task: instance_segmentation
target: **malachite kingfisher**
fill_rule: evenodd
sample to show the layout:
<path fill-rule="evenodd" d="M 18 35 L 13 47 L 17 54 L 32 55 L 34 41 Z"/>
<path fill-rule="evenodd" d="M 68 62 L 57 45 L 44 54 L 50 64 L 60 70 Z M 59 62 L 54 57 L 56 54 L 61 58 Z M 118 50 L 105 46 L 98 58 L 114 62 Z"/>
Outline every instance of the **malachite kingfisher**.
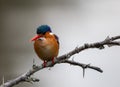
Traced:
<path fill-rule="evenodd" d="M 39 58 L 44 61 L 44 67 L 45 67 L 47 62 L 49 61 L 53 61 L 51 62 L 54 63 L 54 57 L 55 59 L 58 55 L 59 49 L 59 39 L 57 35 L 53 34 L 51 29 L 50 26 L 46 25 L 42 25 L 38 27 L 36 33 L 37 35 L 30 40 L 33 41 L 34 41 L 34 49 Z"/>

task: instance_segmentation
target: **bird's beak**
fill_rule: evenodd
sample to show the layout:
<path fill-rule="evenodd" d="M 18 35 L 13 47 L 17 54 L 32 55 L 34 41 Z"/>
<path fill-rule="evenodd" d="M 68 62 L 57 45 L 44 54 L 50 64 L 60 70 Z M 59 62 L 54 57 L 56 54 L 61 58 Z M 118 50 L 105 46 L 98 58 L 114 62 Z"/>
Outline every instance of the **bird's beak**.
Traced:
<path fill-rule="evenodd" d="M 41 35 L 37 35 L 33 37 L 30 41 L 34 41 L 41 37 Z"/>

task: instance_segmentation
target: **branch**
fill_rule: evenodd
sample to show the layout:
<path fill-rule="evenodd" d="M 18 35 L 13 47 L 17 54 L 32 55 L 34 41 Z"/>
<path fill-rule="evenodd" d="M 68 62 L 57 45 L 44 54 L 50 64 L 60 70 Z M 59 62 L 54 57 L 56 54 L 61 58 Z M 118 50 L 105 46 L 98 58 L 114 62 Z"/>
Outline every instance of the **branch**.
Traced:
<path fill-rule="evenodd" d="M 86 64 L 73 61 L 69 60 L 65 60 L 65 61 L 61 63 L 67 63 L 73 65 L 79 66 L 83 68 L 84 69 L 88 68 L 93 69 L 97 71 L 102 73 L 104 71 L 100 68 L 95 66 L 91 66 L 90 64 Z"/>
<path fill-rule="evenodd" d="M 55 61 L 53 65 L 51 61 L 47 62 L 46 67 L 43 66 L 45 65 L 41 64 L 40 66 L 33 65 L 33 68 L 29 70 L 29 71 L 18 77 L 14 79 L 4 83 L 4 86 L 2 84 L 0 87 L 3 87 L 1 86 L 6 87 L 11 87 L 21 82 L 36 82 L 40 80 L 37 79 L 31 79 L 31 78 L 30 76 L 34 74 L 36 72 L 43 69 L 49 67 L 53 67 L 55 64 L 66 63 L 79 66 L 83 68 L 83 77 L 84 75 L 85 69 L 88 68 L 101 72 L 104 72 L 98 67 L 92 66 L 89 64 L 78 63 L 78 62 L 68 60 L 71 56 L 80 52 L 87 49 L 93 48 L 104 49 L 106 44 L 108 47 L 115 46 L 120 46 L 120 42 L 116 41 L 114 41 L 120 39 L 120 36 L 114 36 L 116 37 L 112 37 L 110 38 L 108 37 L 104 40 L 99 42 L 88 44 L 84 44 L 83 46 L 77 47 L 73 50 L 68 53 L 63 55 L 56 58 L 55 57 Z"/>
<path fill-rule="evenodd" d="M 92 69 L 93 69 L 101 73 L 104 71 L 100 68 L 95 66 L 91 66 L 90 64 L 85 64 L 73 61 L 74 60 L 70 61 L 72 60 L 66 60 L 61 62 L 62 63 L 67 63 L 73 65 L 82 67 L 83 71 L 83 78 L 85 75 L 85 69 L 89 68 Z"/>

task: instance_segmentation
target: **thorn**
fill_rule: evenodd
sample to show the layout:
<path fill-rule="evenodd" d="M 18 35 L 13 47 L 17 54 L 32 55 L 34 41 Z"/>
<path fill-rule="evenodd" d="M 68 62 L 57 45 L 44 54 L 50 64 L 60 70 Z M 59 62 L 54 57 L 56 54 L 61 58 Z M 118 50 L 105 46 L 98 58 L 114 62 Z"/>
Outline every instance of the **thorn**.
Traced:
<path fill-rule="evenodd" d="M 108 35 L 106 39 L 105 40 L 105 41 L 110 42 L 112 41 Z M 115 45 L 109 44 L 106 45 L 109 47 L 111 47 Z"/>
<path fill-rule="evenodd" d="M 99 48 L 100 50 L 106 48 L 104 46 L 100 46 Z"/>
<path fill-rule="evenodd" d="M 33 66 L 35 63 L 35 59 L 33 57 Z"/>
<path fill-rule="evenodd" d="M 85 75 L 85 69 L 89 67 L 87 66 L 90 66 L 90 64 L 86 64 L 88 65 L 85 65 L 81 68 L 83 68 L 83 79 Z"/>
<path fill-rule="evenodd" d="M 4 78 L 4 74 L 3 76 L 2 83 L 2 87 L 4 87 L 5 79 Z"/>
<path fill-rule="evenodd" d="M 106 45 L 109 47 L 111 47 L 115 45 L 109 44 Z"/>
<path fill-rule="evenodd" d="M 85 68 L 83 68 L 83 79 L 85 75 Z"/>
<path fill-rule="evenodd" d="M 51 67 L 48 69 L 51 70 Z"/>
<path fill-rule="evenodd" d="M 72 61 L 74 61 L 74 57 L 73 56 Z"/>
<path fill-rule="evenodd" d="M 33 82 L 37 82 L 41 81 L 37 78 L 32 77 L 28 77 L 25 81 L 30 83 L 33 84 Z"/>
<path fill-rule="evenodd" d="M 35 59 L 33 57 L 33 63 L 32 68 L 35 69 L 39 67 L 35 64 Z"/>
<path fill-rule="evenodd" d="M 35 67 L 35 59 L 33 57 L 33 65 L 32 66 L 34 70 Z"/>
<path fill-rule="evenodd" d="M 110 38 L 108 35 L 105 40 L 108 40 L 106 41 L 110 40 Z"/>
<path fill-rule="evenodd" d="M 77 49 L 79 49 L 78 46 L 75 48 L 75 50 L 78 54 L 79 52 L 79 50 Z"/>
<path fill-rule="evenodd" d="M 38 82 L 41 81 L 37 78 L 31 78 L 33 82 Z"/>
<path fill-rule="evenodd" d="M 72 57 L 72 61 L 74 61 L 74 57 Z M 72 65 L 71 63 L 70 65 Z"/>
<path fill-rule="evenodd" d="M 91 63 L 90 63 L 86 65 L 88 66 L 87 67 L 91 65 Z"/>

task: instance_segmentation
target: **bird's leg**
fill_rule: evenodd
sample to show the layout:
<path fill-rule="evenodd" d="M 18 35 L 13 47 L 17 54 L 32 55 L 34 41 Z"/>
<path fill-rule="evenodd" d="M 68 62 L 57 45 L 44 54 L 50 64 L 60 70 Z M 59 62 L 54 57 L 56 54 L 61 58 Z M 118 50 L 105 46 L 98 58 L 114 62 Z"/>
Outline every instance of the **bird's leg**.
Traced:
<path fill-rule="evenodd" d="M 44 66 L 45 67 L 46 67 L 46 63 L 47 63 L 44 59 L 44 64 L 43 62 Z"/>
<path fill-rule="evenodd" d="M 54 56 L 52 59 L 52 64 L 54 64 Z"/>

